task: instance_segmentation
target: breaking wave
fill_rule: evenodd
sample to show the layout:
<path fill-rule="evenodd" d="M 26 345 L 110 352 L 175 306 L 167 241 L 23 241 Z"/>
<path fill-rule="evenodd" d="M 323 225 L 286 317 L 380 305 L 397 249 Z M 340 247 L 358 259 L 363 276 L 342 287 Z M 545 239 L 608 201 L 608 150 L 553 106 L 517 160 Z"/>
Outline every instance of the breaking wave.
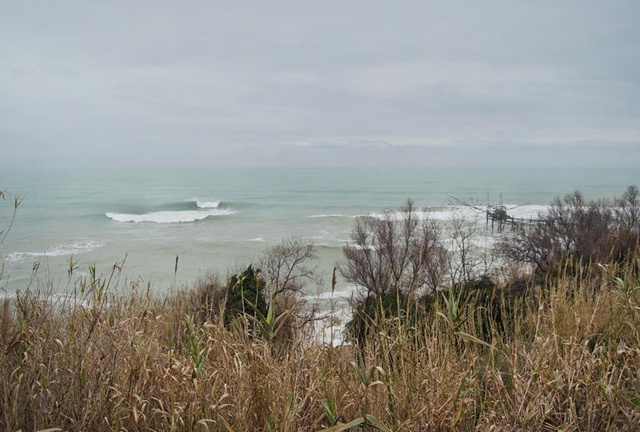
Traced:
<path fill-rule="evenodd" d="M 208 201 L 197 199 L 192 199 L 194 200 L 189 200 L 189 202 L 195 202 L 196 206 L 200 209 L 216 209 L 220 207 L 222 203 L 222 201 Z"/>
<path fill-rule="evenodd" d="M 418 218 L 422 220 L 427 219 L 438 221 L 448 221 L 454 218 L 465 219 L 471 221 L 475 220 L 480 221 L 486 219 L 486 209 L 481 207 L 475 208 L 460 206 L 441 206 L 439 207 L 428 207 L 416 210 L 415 213 Z M 536 219 L 540 214 L 544 214 L 548 211 L 548 206 L 542 205 L 525 205 L 521 206 L 511 205 L 505 205 L 509 215 L 518 219 Z M 399 220 L 403 218 L 403 213 L 398 211 L 391 211 L 387 213 L 383 212 L 378 212 L 367 214 L 360 214 L 352 215 L 336 213 L 332 214 L 315 214 L 306 217 L 309 218 L 316 218 L 320 219 L 329 218 L 347 218 L 370 217 L 379 219 L 383 219 L 388 215 L 392 219 Z"/>
<path fill-rule="evenodd" d="M 220 217 L 235 214 L 236 212 L 230 209 L 223 201 L 217 200 L 208 200 L 197 198 L 193 198 L 181 202 L 164 204 L 156 207 L 146 209 L 152 211 L 142 212 L 108 212 L 104 214 L 109 218 L 118 222 L 129 222 L 133 223 L 146 222 L 162 224 L 173 223 L 186 223 L 200 221 L 212 217 Z"/>
<path fill-rule="evenodd" d="M 486 219 L 486 208 L 482 208 L 478 207 L 477 209 L 461 206 L 448 206 L 444 207 L 427 209 L 427 211 L 419 212 L 419 215 L 423 218 L 427 218 L 435 220 L 447 221 L 453 218 L 459 218 L 466 219 L 471 221 L 476 220 L 481 221 Z M 540 214 L 545 214 L 548 210 L 548 206 L 544 205 L 525 205 L 521 206 L 511 205 L 505 205 L 509 216 L 519 219 L 537 219 Z"/>
<path fill-rule="evenodd" d="M 68 244 L 55 246 L 41 252 L 14 252 L 7 255 L 6 258 L 9 262 L 17 262 L 29 258 L 50 257 L 54 257 L 75 255 L 88 252 L 98 248 L 103 247 L 105 243 L 98 241 L 88 240 L 90 241 L 84 241 Z"/>
<path fill-rule="evenodd" d="M 172 223 L 185 223 L 198 221 L 213 217 L 218 217 L 231 215 L 237 213 L 231 210 L 219 209 L 210 209 L 208 210 L 166 211 L 153 212 L 142 214 L 106 213 L 106 217 L 118 222 L 131 222 L 135 223 L 142 222 L 148 222 L 161 224 Z"/>
<path fill-rule="evenodd" d="M 345 288 L 341 290 L 337 290 L 333 292 L 327 291 L 315 294 L 312 294 L 305 296 L 305 299 L 310 300 L 332 300 L 330 299 L 339 300 L 346 300 L 357 294 L 361 289 L 356 285 L 348 284 Z"/>
<path fill-rule="evenodd" d="M 317 214 L 315 215 L 311 215 L 306 217 L 309 218 L 316 218 L 320 219 L 327 218 L 355 218 L 359 216 L 357 215 L 353 215 L 333 214 Z"/>

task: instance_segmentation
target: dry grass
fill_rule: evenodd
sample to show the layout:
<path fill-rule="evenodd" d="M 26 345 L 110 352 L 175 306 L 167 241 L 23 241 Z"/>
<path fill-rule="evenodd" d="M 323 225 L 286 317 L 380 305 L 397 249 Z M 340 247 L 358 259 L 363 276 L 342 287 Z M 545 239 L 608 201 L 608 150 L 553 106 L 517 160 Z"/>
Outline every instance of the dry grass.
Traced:
<path fill-rule="evenodd" d="M 158 299 L 136 292 L 111 297 L 104 277 L 85 282 L 84 289 L 89 304 L 54 304 L 35 294 L 22 294 L 0 306 L 0 429 L 34 431 L 39 429 L 126 431 L 170 430 L 191 431 L 319 430 L 354 420 L 366 429 L 383 428 L 394 430 L 638 430 L 640 423 L 640 294 L 637 278 L 586 280 L 567 276 L 545 287 L 531 287 L 533 301 L 521 304 L 507 317 L 514 331 L 508 338 L 495 332 L 491 344 L 482 341 L 474 303 L 466 305 L 454 330 L 443 309 L 415 328 L 393 320 L 369 336 L 364 350 L 354 346 L 324 347 L 300 335 L 287 344 L 275 344 L 263 338 L 250 338 L 239 328 L 231 332 L 210 315 L 198 310 L 202 292 L 182 292 Z"/>

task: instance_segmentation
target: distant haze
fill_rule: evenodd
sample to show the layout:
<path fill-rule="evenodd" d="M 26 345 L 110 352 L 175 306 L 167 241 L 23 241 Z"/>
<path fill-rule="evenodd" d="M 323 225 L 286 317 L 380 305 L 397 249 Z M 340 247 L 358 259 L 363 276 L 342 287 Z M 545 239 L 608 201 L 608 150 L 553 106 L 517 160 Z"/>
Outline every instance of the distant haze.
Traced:
<path fill-rule="evenodd" d="M 592 1 L 328 1 L 41 1 L 4 1 L 0 15 L 0 167 L 278 166 L 619 166 L 640 167 L 640 1 Z"/>

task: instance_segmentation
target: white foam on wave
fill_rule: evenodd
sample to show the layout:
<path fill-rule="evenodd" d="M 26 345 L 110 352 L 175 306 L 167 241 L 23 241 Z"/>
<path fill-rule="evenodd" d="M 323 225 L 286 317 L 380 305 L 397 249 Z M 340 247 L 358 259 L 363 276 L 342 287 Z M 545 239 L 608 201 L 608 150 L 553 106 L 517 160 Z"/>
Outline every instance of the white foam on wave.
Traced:
<path fill-rule="evenodd" d="M 448 206 L 446 207 L 428 208 L 421 210 L 416 210 L 415 215 L 420 220 L 448 221 L 454 219 L 462 219 L 470 221 L 481 221 L 486 220 L 486 208 L 479 207 L 474 208 L 463 206 Z M 545 214 L 548 210 L 548 206 L 542 205 L 524 205 L 520 206 L 514 205 L 505 205 L 508 216 L 520 219 L 537 219 L 540 214 Z M 392 220 L 401 220 L 404 216 L 404 212 L 395 212 L 385 213 L 374 213 L 368 216 L 376 218 L 382 219 L 389 215 Z"/>
<path fill-rule="evenodd" d="M 311 215 L 306 217 L 309 218 L 355 218 L 359 216 L 357 215 L 353 215 L 333 214 L 315 214 L 317 215 Z"/>
<path fill-rule="evenodd" d="M 345 241 L 334 243 L 322 243 L 324 242 L 316 243 L 312 243 L 314 247 L 314 248 L 323 249 L 341 249 L 348 244 L 349 240 L 343 240 Z"/>
<path fill-rule="evenodd" d="M 72 305 L 87 309 L 91 307 L 91 301 L 79 298 L 69 293 L 58 293 L 54 294 L 39 294 L 39 300 L 48 301 L 51 305 L 61 307 L 67 305 Z M 18 296 L 18 294 L 14 292 L 11 293 L 7 292 L 0 292 L 0 301 L 5 300 L 14 301 Z"/>
<path fill-rule="evenodd" d="M 74 255 L 85 253 L 104 246 L 106 243 L 92 240 L 84 241 L 68 244 L 55 246 L 41 252 L 15 252 L 7 255 L 7 260 L 10 262 L 17 262 L 29 258 L 50 257 L 54 257 Z"/>
<path fill-rule="evenodd" d="M 182 211 L 164 211 L 141 214 L 132 214 L 106 213 L 105 215 L 111 219 L 118 222 L 149 222 L 162 224 L 171 223 L 185 223 L 199 221 L 211 217 L 228 216 L 236 213 L 235 211 L 218 209 L 212 209 L 206 210 Z"/>
<path fill-rule="evenodd" d="M 323 292 L 313 295 L 304 296 L 306 300 L 329 300 L 333 299 L 338 300 L 345 300 L 351 298 L 351 296 L 357 293 L 361 289 L 356 285 L 348 284 L 344 290 L 337 290 L 333 292 Z"/>
<path fill-rule="evenodd" d="M 203 200 L 197 199 L 192 199 L 191 202 L 195 202 L 198 208 L 203 209 L 218 209 L 222 201 L 218 200 L 218 201 Z"/>
<path fill-rule="evenodd" d="M 482 211 L 467 207 L 457 206 L 450 206 L 442 208 L 428 209 L 419 213 L 422 219 L 428 219 L 440 221 L 447 221 L 453 219 L 478 220 L 486 217 L 484 210 Z"/>
<path fill-rule="evenodd" d="M 549 210 L 549 206 L 543 205 L 526 205 L 516 208 L 510 209 L 511 206 L 507 206 L 508 214 L 516 218 L 525 219 L 537 219 L 541 215 L 546 215 Z"/>

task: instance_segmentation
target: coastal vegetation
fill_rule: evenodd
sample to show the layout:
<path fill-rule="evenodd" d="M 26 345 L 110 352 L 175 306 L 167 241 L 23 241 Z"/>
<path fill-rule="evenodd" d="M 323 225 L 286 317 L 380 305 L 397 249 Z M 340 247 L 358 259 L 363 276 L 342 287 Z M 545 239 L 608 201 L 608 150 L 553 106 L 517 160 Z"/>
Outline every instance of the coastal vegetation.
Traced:
<path fill-rule="evenodd" d="M 158 296 L 151 295 L 149 287 L 139 283 L 119 285 L 122 261 L 105 271 L 90 268 L 87 276 L 76 277 L 73 261 L 69 269 L 72 293 L 57 297 L 44 290 L 30 289 L 5 297 L 0 308 L 0 427 L 5 430 L 218 431 L 378 430 L 383 431 L 444 430 L 637 430 L 640 426 L 640 201 L 636 187 L 630 187 L 618 200 L 586 202 L 579 191 L 553 201 L 539 223 L 503 234 L 494 251 L 480 248 L 472 241 L 478 228 L 473 221 L 453 220 L 446 229 L 420 217 L 411 200 L 397 212 L 358 219 L 331 287 L 339 276 L 360 288 L 351 300 L 353 315 L 345 324 L 346 344 L 322 344 L 317 336 L 319 327 L 333 325 L 330 316 L 304 301 L 305 287 L 323 285 L 314 266 L 314 247 L 300 240 L 288 240 L 266 252 L 262 260 L 233 272 L 227 279 L 210 274 L 191 287 Z"/>

